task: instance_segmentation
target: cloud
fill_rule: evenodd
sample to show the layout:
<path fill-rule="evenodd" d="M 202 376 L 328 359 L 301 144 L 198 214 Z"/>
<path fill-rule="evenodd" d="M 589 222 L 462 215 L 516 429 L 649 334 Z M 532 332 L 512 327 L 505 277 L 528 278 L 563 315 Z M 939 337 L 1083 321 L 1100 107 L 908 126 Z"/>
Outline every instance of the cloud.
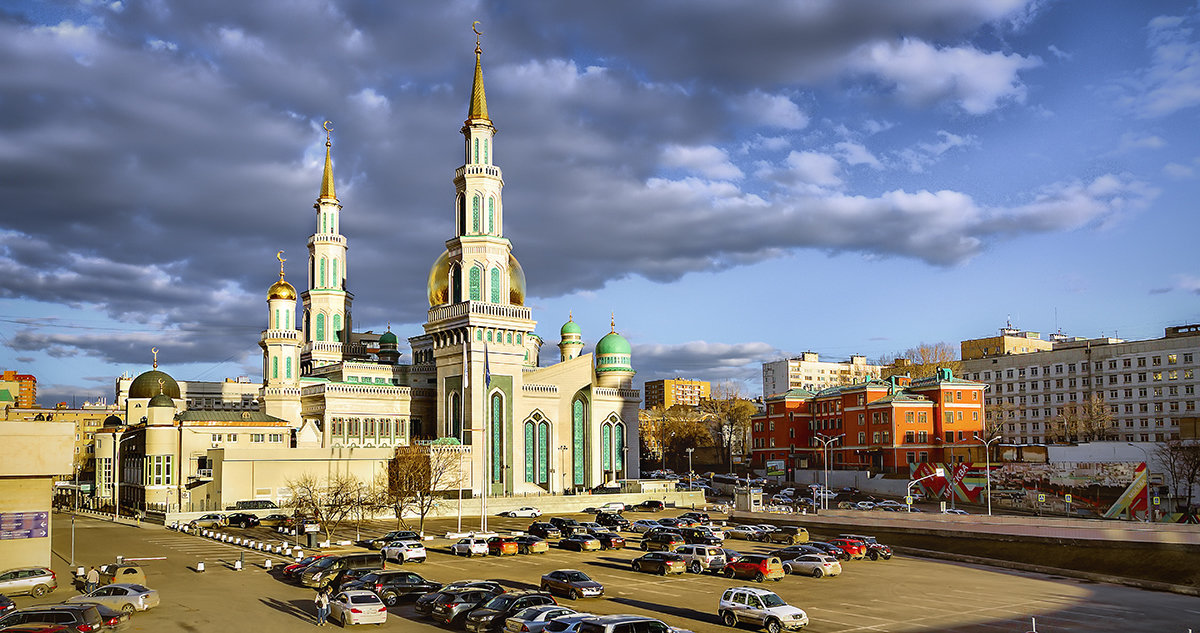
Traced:
<path fill-rule="evenodd" d="M 848 141 L 845 141 L 835 144 L 835 148 L 840 154 L 843 161 L 850 165 L 866 165 L 878 170 L 883 168 L 882 164 L 866 147 L 859 143 Z"/>
<path fill-rule="evenodd" d="M 839 187 L 842 183 L 840 176 L 840 165 L 836 158 L 830 155 L 811 151 L 800 152 L 792 151 L 786 159 L 787 168 L 786 173 L 793 177 L 798 183 L 815 185 L 822 187 Z"/>
<path fill-rule="evenodd" d="M 713 383 L 728 381 L 742 382 L 747 386 L 743 396 L 757 396 L 761 391 L 761 363 L 766 359 L 781 356 L 781 351 L 764 342 L 718 343 L 702 341 L 694 341 L 680 344 L 633 344 L 633 356 L 638 372 L 639 380 L 648 381 L 673 378 L 701 376 Z"/>
<path fill-rule="evenodd" d="M 943 130 L 939 130 L 936 135 L 938 140 L 933 142 L 922 142 L 899 151 L 897 155 L 898 160 L 906 166 L 912 173 L 921 173 L 939 160 L 947 152 L 953 149 L 972 146 L 976 144 L 975 136 L 962 136 Z"/>
<path fill-rule="evenodd" d="M 1175 275 L 1173 282 L 1169 285 L 1165 287 L 1151 289 L 1149 294 L 1162 294 L 1177 291 L 1200 295 L 1200 276 L 1184 274 Z"/>
<path fill-rule="evenodd" d="M 1192 167 L 1187 165 L 1171 162 L 1163 166 L 1163 173 L 1172 178 L 1181 180 L 1194 178 L 1195 173 Z"/>
<path fill-rule="evenodd" d="M 1050 43 L 1047 48 L 1050 53 L 1060 60 L 1069 61 L 1073 58 L 1073 55 L 1064 51 L 1060 49 L 1056 46 Z"/>
<path fill-rule="evenodd" d="M 1140 134 L 1133 132 L 1125 132 L 1120 138 L 1118 146 L 1113 153 L 1118 154 L 1139 150 L 1152 150 L 1164 148 L 1167 144 L 1165 140 L 1156 135 L 1150 135 Z"/>
<path fill-rule="evenodd" d="M 685 147 L 678 145 L 671 145 L 663 149 L 662 161 L 665 166 L 688 169 L 708 178 L 720 180 L 737 180 L 744 177 L 743 172 L 730 161 L 727 152 L 711 145 L 699 147 Z"/>
<path fill-rule="evenodd" d="M 1127 105 L 1131 106 L 1140 117 L 1149 118 L 1160 117 L 1200 105 L 1200 42 L 1196 38 L 1193 24 L 1195 16 L 1157 16 L 1147 24 L 1147 45 L 1151 53 L 1150 65 L 1131 78 L 1125 88 Z"/>
<path fill-rule="evenodd" d="M 924 105 L 943 100 L 953 101 L 968 114 L 979 115 L 993 111 L 1005 102 L 1024 102 L 1026 89 L 1018 76 L 1021 71 L 1041 65 L 1039 58 L 995 52 L 985 52 L 970 46 L 939 48 L 920 40 L 905 38 L 899 42 L 881 41 L 866 45 L 857 53 L 851 66 L 852 70 L 876 76 L 883 85 L 892 89 L 901 100 L 914 105 Z"/>
<path fill-rule="evenodd" d="M 787 130 L 799 130 L 808 126 L 809 119 L 791 99 L 783 95 L 773 95 L 756 90 L 734 101 L 734 105 L 748 120 L 751 124 L 756 126 L 775 127 Z"/>

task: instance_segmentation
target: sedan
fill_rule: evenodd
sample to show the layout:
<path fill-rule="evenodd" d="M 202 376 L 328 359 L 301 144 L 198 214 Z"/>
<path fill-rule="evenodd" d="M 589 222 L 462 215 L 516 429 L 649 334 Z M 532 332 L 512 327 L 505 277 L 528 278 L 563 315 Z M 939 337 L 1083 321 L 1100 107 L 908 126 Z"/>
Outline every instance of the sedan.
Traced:
<path fill-rule="evenodd" d="M 539 517 L 543 514 L 538 508 L 532 507 L 524 507 L 517 509 L 499 513 L 500 516 L 517 518 L 518 517 L 524 517 L 535 518 Z"/>
<path fill-rule="evenodd" d="M 423 616 L 431 616 L 437 604 L 448 602 L 450 596 L 464 591 L 475 590 L 482 590 L 494 596 L 505 592 L 504 588 L 494 581 L 478 580 L 459 580 L 445 585 L 438 591 L 424 594 L 418 597 L 414 605 L 416 613 Z"/>
<path fill-rule="evenodd" d="M 809 541 L 806 545 L 819 549 L 822 553 L 833 556 L 840 560 L 850 560 L 851 556 L 845 549 L 831 543 L 819 541 Z"/>
<path fill-rule="evenodd" d="M 265 527 L 281 527 L 286 525 L 289 517 L 287 515 L 279 514 L 273 514 L 263 517 L 259 521 L 259 525 Z"/>
<path fill-rule="evenodd" d="M 545 624 L 542 629 L 542 633 L 576 633 L 580 624 L 597 616 L 589 613 L 577 613 L 560 616 Z"/>
<path fill-rule="evenodd" d="M 337 621 L 343 626 L 361 624 L 384 624 L 387 620 L 387 608 L 377 595 L 371 592 L 362 590 L 351 590 L 338 593 L 330 599 L 330 619 Z"/>
<path fill-rule="evenodd" d="M 286 578 L 299 578 L 307 567 L 319 559 L 329 556 L 329 554 L 320 554 L 318 555 L 311 555 L 303 558 L 298 562 L 285 566 L 282 572 Z"/>
<path fill-rule="evenodd" d="M 484 556 L 488 555 L 488 547 L 487 543 L 484 539 L 472 538 L 464 538 L 451 546 L 450 550 L 453 555 L 472 557 L 477 555 Z"/>
<path fill-rule="evenodd" d="M 633 522 L 630 527 L 630 531 L 637 533 L 644 533 L 656 528 L 661 527 L 661 525 L 658 521 L 650 519 L 640 519 Z"/>
<path fill-rule="evenodd" d="M 755 526 L 743 525 L 738 525 L 730 528 L 726 531 L 727 536 L 731 538 L 754 541 L 761 540 L 762 531 Z"/>
<path fill-rule="evenodd" d="M 583 534 L 575 534 L 561 540 L 558 544 L 560 548 L 578 551 L 595 551 L 601 549 L 601 544 L 599 540 L 589 535 Z"/>
<path fill-rule="evenodd" d="M 16 609 L 16 604 L 12 599 L 0 593 L 0 617 L 12 610 Z"/>
<path fill-rule="evenodd" d="M 804 554 L 783 562 L 784 573 L 791 574 L 809 575 L 816 578 L 839 575 L 842 570 L 840 562 L 834 557 L 822 554 Z"/>
<path fill-rule="evenodd" d="M 577 570 L 567 569 L 549 572 L 541 577 L 541 589 L 552 593 L 558 593 L 569 597 L 574 600 L 583 597 L 598 597 L 603 595 L 604 589 L 600 583 L 596 582 L 583 572 Z"/>
<path fill-rule="evenodd" d="M 517 555 L 519 551 L 519 547 L 514 538 L 510 537 L 496 536 L 487 539 L 488 554 L 497 556 L 512 555 Z"/>
<path fill-rule="evenodd" d="M 234 513 L 226 516 L 226 525 L 233 527 L 248 528 L 258 526 L 261 521 L 256 515 L 244 513 Z"/>
<path fill-rule="evenodd" d="M 625 539 L 619 535 L 613 532 L 606 532 L 602 531 L 591 534 L 593 537 L 600 541 L 602 550 L 621 549 L 625 547 L 626 543 Z"/>
<path fill-rule="evenodd" d="M 638 572 L 657 573 L 661 575 L 674 574 L 683 574 L 687 568 L 686 562 L 680 555 L 669 552 L 656 551 L 658 552 L 649 552 L 633 560 L 631 564 L 633 570 Z"/>
<path fill-rule="evenodd" d="M 441 597 L 435 598 L 430 614 L 431 618 L 437 622 L 453 626 L 458 626 L 463 622 L 469 612 L 491 600 L 497 594 L 482 588 L 472 588 L 449 592 L 442 592 Z"/>
<path fill-rule="evenodd" d="M 547 540 L 560 538 L 562 534 L 558 528 L 552 524 L 544 522 L 536 522 L 531 524 L 527 530 L 529 534 L 540 537 Z"/>
<path fill-rule="evenodd" d="M 541 554 L 549 551 L 549 543 L 543 539 L 532 535 L 523 535 L 512 538 L 517 544 L 519 554 Z"/>
<path fill-rule="evenodd" d="M 357 580 L 342 587 L 343 590 L 362 590 L 369 591 L 380 597 L 387 606 L 394 606 L 403 599 L 416 599 L 420 596 L 438 591 L 443 587 L 439 582 L 426 580 L 418 574 L 406 571 L 388 570 L 376 570 L 360 576 Z"/>
<path fill-rule="evenodd" d="M 83 602 L 101 604 L 129 615 L 136 611 L 143 611 L 159 605 L 160 601 L 158 592 L 141 585 L 119 583 L 107 585 L 87 594 L 78 595 L 69 598 L 64 602 L 71 603 Z"/>
<path fill-rule="evenodd" d="M 959 515 L 970 515 L 967 511 L 955 508 L 951 508 L 942 511 L 942 514 Z"/>
<path fill-rule="evenodd" d="M 424 562 L 427 557 L 427 553 L 426 549 L 422 543 L 414 541 L 395 541 L 382 548 L 381 553 L 385 561 L 394 561 L 402 564 L 406 562 Z"/>
<path fill-rule="evenodd" d="M 525 608 L 505 620 L 504 629 L 507 633 L 538 633 L 543 630 L 548 623 L 560 617 L 577 613 L 572 608 L 555 605 L 541 605 Z"/>

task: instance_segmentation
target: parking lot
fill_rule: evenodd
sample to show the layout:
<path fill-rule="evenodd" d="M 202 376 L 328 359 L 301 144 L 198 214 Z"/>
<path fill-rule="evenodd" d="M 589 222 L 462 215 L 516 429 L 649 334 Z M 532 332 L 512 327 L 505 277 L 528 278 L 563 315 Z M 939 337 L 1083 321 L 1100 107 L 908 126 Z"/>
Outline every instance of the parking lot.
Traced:
<path fill-rule="evenodd" d="M 890 561 L 849 561 L 842 576 L 821 579 L 793 576 L 763 585 L 809 613 L 812 623 L 807 630 L 821 632 L 878 631 L 1028 631 L 1031 617 L 1037 617 L 1037 631 L 1186 631 L 1200 623 L 1200 599 L 1046 576 L 898 556 Z M 150 585 L 161 592 L 162 606 L 134 617 L 130 631 L 182 631 L 292 627 L 313 622 L 312 590 L 283 582 L 263 569 L 266 554 L 155 526 L 134 527 L 81 518 L 77 523 L 77 559 L 86 565 L 111 561 L 117 556 L 158 559 L 144 561 Z M 429 561 L 405 566 L 427 578 L 442 582 L 471 578 L 497 580 L 510 589 L 536 588 L 541 574 L 559 568 L 580 569 L 605 585 L 605 597 L 559 602 L 593 614 L 630 613 L 654 616 L 672 625 L 700 633 L 727 631 L 715 615 L 715 602 L 724 588 L 747 583 L 710 575 L 662 577 L 632 572 L 629 562 L 639 554 L 640 537 L 627 533 L 629 550 L 577 553 L 554 549 L 543 555 L 473 558 L 451 557 L 444 539 L 428 541 Z M 393 609 L 387 626 L 434 631 L 443 628 L 415 618 L 411 605 Z M 61 589 L 36 602 L 60 601 L 72 594 L 65 560 L 55 559 Z M 531 520 L 492 517 L 488 526 L 497 532 L 525 529 Z M 728 545 L 744 553 L 766 553 L 769 545 L 729 540 Z M 69 555 L 70 531 L 55 529 L 55 553 Z M 455 527 L 455 519 L 440 519 L 427 524 L 427 532 L 440 534 Z M 396 528 L 394 520 L 362 526 L 363 537 Z M 249 530 L 227 529 L 229 533 L 269 535 L 279 543 L 283 537 L 263 527 Z M 354 525 L 342 529 L 335 538 L 354 538 Z M 244 556 L 245 569 L 234 572 L 233 563 Z M 205 573 L 193 571 L 200 560 L 207 564 Z M 29 597 L 18 597 L 20 607 L 35 602 Z"/>

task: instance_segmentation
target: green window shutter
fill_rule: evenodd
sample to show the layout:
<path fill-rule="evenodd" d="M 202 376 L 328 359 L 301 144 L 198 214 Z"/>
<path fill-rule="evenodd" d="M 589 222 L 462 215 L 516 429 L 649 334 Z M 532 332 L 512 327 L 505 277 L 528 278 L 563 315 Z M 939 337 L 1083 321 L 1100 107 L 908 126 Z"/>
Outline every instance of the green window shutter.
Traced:
<path fill-rule="evenodd" d="M 483 141 L 483 162 L 486 164 L 490 164 L 489 157 L 489 142 L 486 137 Z"/>
<path fill-rule="evenodd" d="M 318 314 L 316 318 L 316 341 L 325 341 L 325 314 Z"/>
<path fill-rule="evenodd" d="M 319 266 L 319 280 L 318 287 L 322 288 L 326 287 L 326 258 L 321 258 Z"/>
<path fill-rule="evenodd" d="M 583 485 L 585 480 L 584 475 L 584 453 L 585 419 L 583 402 L 577 399 L 573 403 L 573 418 L 572 422 L 573 430 L 573 481 L 575 485 Z"/>
<path fill-rule="evenodd" d="M 614 453 L 615 470 L 624 470 L 625 466 L 624 462 L 625 442 L 625 426 L 619 423 L 613 426 L 614 432 Z"/>
<path fill-rule="evenodd" d="M 340 278 L 338 272 L 338 259 L 334 258 L 332 261 L 332 270 L 331 287 L 337 288 L 341 288 Z"/>
<path fill-rule="evenodd" d="M 612 470 L 612 425 L 605 422 L 602 426 L 601 438 L 602 448 L 602 456 L 601 456 L 603 468 L 606 471 Z"/>
<path fill-rule="evenodd" d="M 289 356 L 286 360 L 286 375 L 285 373 L 286 378 L 291 379 L 292 377 L 292 358 Z"/>
<path fill-rule="evenodd" d="M 272 378 L 277 379 L 279 376 L 279 368 L 278 357 L 273 356 L 271 359 L 272 363 Z"/>
<path fill-rule="evenodd" d="M 499 268 L 492 268 L 490 276 L 490 287 L 491 303 L 501 303 L 501 273 Z"/>
<path fill-rule="evenodd" d="M 477 195 L 473 197 L 472 206 L 472 233 L 477 234 L 480 232 L 480 199 Z"/>
<path fill-rule="evenodd" d="M 488 233 L 495 234 L 495 200 L 493 197 L 489 197 L 488 202 Z"/>
<path fill-rule="evenodd" d="M 524 426 L 525 440 L 525 481 L 531 483 L 535 482 L 535 427 L 533 422 L 526 422 Z"/>
<path fill-rule="evenodd" d="M 332 336 L 335 341 L 342 341 L 342 331 L 340 314 L 334 314 L 332 318 Z"/>
<path fill-rule="evenodd" d="M 477 301 L 481 301 L 481 273 L 478 267 L 472 266 L 469 273 L 469 284 L 470 300 Z"/>
<path fill-rule="evenodd" d="M 474 141 L 474 152 L 473 163 L 479 163 L 479 154 L 480 156 L 479 147 L 479 140 L 477 137 Z"/>
<path fill-rule="evenodd" d="M 549 462 L 549 423 L 544 421 L 538 425 L 538 435 L 537 439 L 538 445 L 537 452 L 538 474 L 538 483 L 545 484 L 549 482 L 548 468 Z"/>

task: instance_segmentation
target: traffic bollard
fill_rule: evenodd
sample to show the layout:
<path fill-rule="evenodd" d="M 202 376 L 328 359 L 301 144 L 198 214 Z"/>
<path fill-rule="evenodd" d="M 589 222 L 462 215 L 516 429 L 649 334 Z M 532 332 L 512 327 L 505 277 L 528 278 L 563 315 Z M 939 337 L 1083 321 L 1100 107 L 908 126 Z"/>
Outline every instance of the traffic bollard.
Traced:
<path fill-rule="evenodd" d="M 199 561 L 196 565 L 196 571 L 199 572 L 204 572 L 205 570 L 205 564 L 203 561 Z"/>
<path fill-rule="evenodd" d="M 265 570 L 270 571 L 272 568 L 272 560 L 270 559 L 266 559 L 264 563 L 264 566 Z"/>
<path fill-rule="evenodd" d="M 242 561 L 240 560 L 236 560 L 238 561 L 234 561 L 234 571 L 241 571 L 242 567 Z"/>

